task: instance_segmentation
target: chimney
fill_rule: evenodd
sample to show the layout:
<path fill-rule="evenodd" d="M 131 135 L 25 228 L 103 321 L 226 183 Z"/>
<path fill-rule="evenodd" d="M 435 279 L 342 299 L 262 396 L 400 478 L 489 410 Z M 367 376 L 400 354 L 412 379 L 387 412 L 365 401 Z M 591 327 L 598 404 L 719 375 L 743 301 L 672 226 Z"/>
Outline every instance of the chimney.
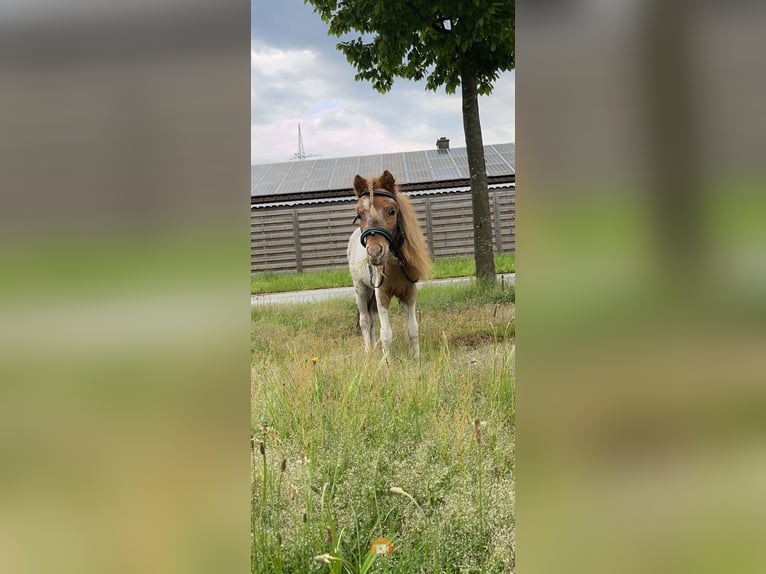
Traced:
<path fill-rule="evenodd" d="M 449 148 L 449 139 L 445 137 L 440 137 L 436 142 L 437 149 L 441 152 L 445 152 L 450 149 Z"/>

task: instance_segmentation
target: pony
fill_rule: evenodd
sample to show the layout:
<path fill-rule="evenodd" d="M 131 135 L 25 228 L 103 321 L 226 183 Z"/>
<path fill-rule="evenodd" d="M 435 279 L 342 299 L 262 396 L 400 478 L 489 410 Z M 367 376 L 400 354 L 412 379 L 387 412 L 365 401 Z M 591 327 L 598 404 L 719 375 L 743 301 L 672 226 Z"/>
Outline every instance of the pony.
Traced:
<path fill-rule="evenodd" d="M 428 248 L 414 209 L 408 197 L 400 191 L 392 174 L 386 169 L 382 174 L 369 180 L 358 175 L 354 177 L 353 188 L 357 198 L 356 211 L 359 225 L 350 236 L 347 251 L 347 258 L 353 282 L 361 329 L 366 351 L 370 352 L 375 345 L 375 317 L 380 316 L 380 337 L 384 359 L 388 358 L 391 340 L 393 336 L 390 322 L 389 309 L 392 297 L 398 298 L 406 316 L 406 335 L 415 358 L 419 356 L 418 324 L 416 316 L 416 283 L 428 275 L 431 263 Z"/>

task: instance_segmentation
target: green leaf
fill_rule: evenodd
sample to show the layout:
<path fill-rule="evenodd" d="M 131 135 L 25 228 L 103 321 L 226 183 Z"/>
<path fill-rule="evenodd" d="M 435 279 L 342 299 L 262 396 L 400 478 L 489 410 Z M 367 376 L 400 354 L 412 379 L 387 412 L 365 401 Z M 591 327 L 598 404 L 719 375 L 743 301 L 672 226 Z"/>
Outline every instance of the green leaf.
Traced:
<path fill-rule="evenodd" d="M 373 564 L 378 555 L 370 553 L 362 564 L 359 570 L 359 574 L 367 574 L 368 571 Z"/>
<path fill-rule="evenodd" d="M 357 71 L 356 81 L 369 81 L 375 90 L 384 93 L 391 89 L 395 77 L 419 80 L 427 78 L 426 89 L 435 91 L 442 86 L 447 93 L 454 93 L 458 81 L 461 53 L 482 54 L 475 71 L 480 85 L 486 90 L 485 84 L 495 82 L 497 70 L 507 70 L 515 67 L 514 18 L 515 1 L 474 0 L 469 4 L 448 0 L 418 1 L 346 0 L 340 3 L 334 0 L 306 0 L 328 25 L 328 33 L 340 37 L 350 32 L 360 34 L 354 41 L 339 42 L 338 48 Z M 451 30 L 447 31 L 440 27 L 444 19 L 452 20 Z M 374 35 L 374 41 L 364 44 L 361 39 L 367 34 Z"/>

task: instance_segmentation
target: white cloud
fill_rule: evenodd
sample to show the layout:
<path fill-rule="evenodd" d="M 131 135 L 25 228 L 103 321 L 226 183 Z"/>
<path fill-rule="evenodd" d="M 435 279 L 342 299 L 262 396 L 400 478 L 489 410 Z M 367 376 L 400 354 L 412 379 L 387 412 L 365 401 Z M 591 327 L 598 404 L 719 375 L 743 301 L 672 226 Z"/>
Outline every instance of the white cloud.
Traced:
<path fill-rule="evenodd" d="M 488 144 L 515 142 L 515 72 L 509 72 L 502 75 L 495 84 L 493 92 L 490 96 L 480 97 L 480 113 L 482 124 L 483 140 Z"/>
<path fill-rule="evenodd" d="M 424 149 L 432 147 L 439 136 L 448 136 L 454 147 L 464 146 L 461 99 L 459 93 L 452 95 L 424 91 L 422 85 L 398 80 L 390 94 L 380 95 L 367 84 L 355 83 L 353 69 L 336 51 L 326 53 L 310 49 L 279 49 L 254 42 L 251 48 L 251 162 L 256 163 L 287 161 L 297 150 L 297 124 L 301 124 L 306 152 L 332 157 Z M 499 143 L 515 140 L 514 97 L 515 75 L 505 75 L 498 81 L 494 96 L 480 98 L 485 143 Z"/>
<path fill-rule="evenodd" d="M 317 58 L 317 52 L 308 49 L 298 50 L 282 50 L 262 45 L 251 47 L 251 66 L 253 71 L 260 73 L 266 76 L 275 77 L 279 75 L 300 73 L 310 70 Z"/>

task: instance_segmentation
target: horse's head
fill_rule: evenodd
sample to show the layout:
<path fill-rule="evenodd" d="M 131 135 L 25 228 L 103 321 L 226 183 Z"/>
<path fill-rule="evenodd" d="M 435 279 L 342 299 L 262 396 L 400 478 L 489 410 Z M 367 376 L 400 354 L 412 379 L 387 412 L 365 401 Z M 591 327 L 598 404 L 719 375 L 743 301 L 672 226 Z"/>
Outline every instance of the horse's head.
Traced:
<path fill-rule="evenodd" d="M 399 222 L 399 215 L 398 194 L 394 177 L 387 169 L 379 176 L 368 180 L 357 174 L 354 180 L 354 190 L 358 199 L 356 209 L 362 233 L 361 238 L 362 245 L 365 246 L 369 260 L 373 265 L 378 266 L 384 264 L 391 249 L 396 254 L 404 239 Z"/>

